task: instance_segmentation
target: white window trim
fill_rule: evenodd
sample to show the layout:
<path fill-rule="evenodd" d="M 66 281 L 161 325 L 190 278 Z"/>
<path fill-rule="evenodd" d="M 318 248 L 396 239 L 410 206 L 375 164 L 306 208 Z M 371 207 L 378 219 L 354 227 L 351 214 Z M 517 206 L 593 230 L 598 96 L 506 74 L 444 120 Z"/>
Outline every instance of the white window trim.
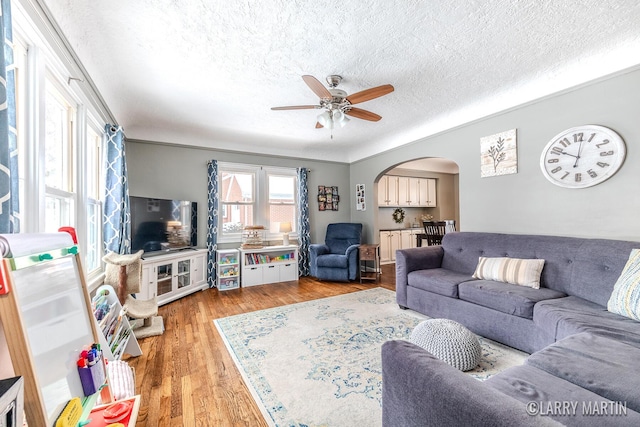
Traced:
<path fill-rule="evenodd" d="M 91 170 L 85 157 L 86 129 L 90 127 L 102 136 L 105 124 L 117 122 L 59 28 L 46 9 L 41 7 L 40 0 L 14 0 L 12 6 L 14 45 L 24 46 L 24 61 L 22 65 L 22 135 L 25 152 L 21 154 L 27 166 L 21 168 L 20 173 L 23 180 L 21 207 L 21 232 L 42 232 L 44 225 L 43 215 L 45 195 L 55 193 L 46 187 L 43 170 L 44 153 L 38 141 L 44 140 L 44 104 L 47 75 L 73 107 L 75 113 L 72 118 L 75 124 L 72 136 L 74 143 L 71 166 L 74 176 L 72 184 L 75 224 L 70 224 L 76 228 L 80 252 L 84 255 L 88 237 L 88 221 L 85 206 L 90 196 L 84 179 Z M 103 263 L 99 268 L 87 273 L 90 291 L 100 284 L 103 276 Z M 103 193 L 102 188 L 97 198 L 102 199 Z M 98 180 L 102 186 L 102 171 Z M 55 197 L 65 196 L 56 192 Z"/>
<path fill-rule="evenodd" d="M 255 211 L 254 218 L 257 224 L 264 225 L 268 224 L 268 210 L 269 206 L 268 181 L 268 175 L 292 176 L 297 179 L 296 168 L 291 168 L 255 165 L 222 162 L 218 162 L 218 189 L 222 190 L 222 172 L 227 171 L 235 171 L 255 174 L 254 186 L 253 190 Z M 242 239 L 242 233 L 230 233 L 225 235 L 220 231 L 218 235 L 218 243 L 240 243 Z M 267 229 L 265 235 L 265 240 L 282 240 L 282 235 L 278 232 L 272 232 Z M 296 214 L 296 221 L 299 214 L 295 200 L 297 200 L 297 184 L 294 190 L 294 203 Z M 223 208 L 222 199 L 220 196 L 217 208 L 222 215 Z M 290 239 L 297 239 L 298 235 L 297 231 L 290 233 Z M 222 230 L 222 223 L 217 229 Z"/>

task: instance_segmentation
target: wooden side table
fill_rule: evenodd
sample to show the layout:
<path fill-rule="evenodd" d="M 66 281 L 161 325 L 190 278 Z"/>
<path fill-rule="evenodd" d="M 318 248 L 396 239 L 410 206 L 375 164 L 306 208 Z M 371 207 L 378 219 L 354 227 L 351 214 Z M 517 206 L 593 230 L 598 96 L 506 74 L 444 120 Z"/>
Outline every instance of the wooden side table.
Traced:
<path fill-rule="evenodd" d="M 373 280 L 377 282 L 380 271 L 380 257 L 379 244 L 363 244 L 359 246 L 359 262 L 360 284 L 364 280 Z M 367 270 L 368 262 L 373 262 L 373 272 Z"/>

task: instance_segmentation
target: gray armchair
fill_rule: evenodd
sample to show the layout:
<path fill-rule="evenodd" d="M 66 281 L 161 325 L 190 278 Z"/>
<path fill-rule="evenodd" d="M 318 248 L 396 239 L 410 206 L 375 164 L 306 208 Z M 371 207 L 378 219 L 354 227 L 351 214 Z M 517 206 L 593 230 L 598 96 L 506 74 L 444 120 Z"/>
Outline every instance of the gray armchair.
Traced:
<path fill-rule="evenodd" d="M 358 247 L 361 243 L 362 229 L 362 224 L 352 223 L 336 223 L 328 225 L 325 240 L 325 244 L 314 244 L 310 245 L 310 265 L 311 275 L 323 280 L 342 281 L 356 280 L 358 272 Z"/>

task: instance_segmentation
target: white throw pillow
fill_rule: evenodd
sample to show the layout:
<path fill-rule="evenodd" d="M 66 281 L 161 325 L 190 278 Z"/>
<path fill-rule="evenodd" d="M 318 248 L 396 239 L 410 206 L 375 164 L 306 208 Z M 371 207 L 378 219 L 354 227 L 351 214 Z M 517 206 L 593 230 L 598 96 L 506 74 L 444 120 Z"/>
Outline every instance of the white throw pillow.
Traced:
<path fill-rule="evenodd" d="M 493 258 L 483 257 L 479 257 L 479 261 L 475 271 L 473 277 L 478 279 L 491 280 L 529 287 L 536 289 L 540 289 L 540 278 L 545 260 L 541 259 L 524 259 L 501 257 Z"/>
<path fill-rule="evenodd" d="M 614 286 L 612 294 L 608 302 L 607 307 L 608 311 L 614 313 L 639 321 L 640 321 L 640 249 L 632 249 L 628 260 L 624 268 Z"/>

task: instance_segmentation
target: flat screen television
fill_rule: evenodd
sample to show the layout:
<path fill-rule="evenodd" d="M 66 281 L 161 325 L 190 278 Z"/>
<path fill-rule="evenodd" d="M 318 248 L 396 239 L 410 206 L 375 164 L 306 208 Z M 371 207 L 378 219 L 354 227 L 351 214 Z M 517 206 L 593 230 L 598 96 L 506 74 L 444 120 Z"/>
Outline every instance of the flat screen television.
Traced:
<path fill-rule="evenodd" d="M 130 196 L 132 253 L 143 250 L 147 256 L 160 254 L 168 252 L 195 248 L 197 244 L 197 203 L 192 201 L 162 199 L 134 196 Z"/>

